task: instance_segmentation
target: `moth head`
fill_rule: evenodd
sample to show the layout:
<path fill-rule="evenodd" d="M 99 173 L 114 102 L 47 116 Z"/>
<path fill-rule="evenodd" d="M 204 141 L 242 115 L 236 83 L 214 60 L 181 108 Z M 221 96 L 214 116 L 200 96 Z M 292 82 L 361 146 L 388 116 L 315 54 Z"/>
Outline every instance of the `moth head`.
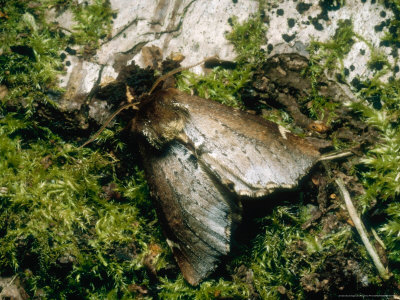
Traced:
<path fill-rule="evenodd" d="M 158 91 L 151 95 L 149 95 L 144 100 L 131 124 L 131 129 L 133 133 L 142 135 L 154 148 L 160 149 L 173 140 L 182 134 L 188 115 L 187 110 L 183 105 L 176 102 L 174 98 L 177 92 L 175 89 L 167 89 Z"/>
<path fill-rule="evenodd" d="M 207 58 L 191 66 L 178 68 L 173 70 L 157 79 L 150 90 L 143 98 L 140 102 L 140 108 L 136 116 L 131 123 L 131 128 L 132 132 L 142 135 L 153 146 L 158 149 L 162 148 L 171 141 L 179 137 L 183 137 L 182 133 L 188 116 L 187 109 L 181 104 L 173 99 L 178 92 L 175 88 L 164 88 L 158 89 L 161 82 L 167 83 L 170 78 L 175 74 L 198 65 L 213 58 Z"/>

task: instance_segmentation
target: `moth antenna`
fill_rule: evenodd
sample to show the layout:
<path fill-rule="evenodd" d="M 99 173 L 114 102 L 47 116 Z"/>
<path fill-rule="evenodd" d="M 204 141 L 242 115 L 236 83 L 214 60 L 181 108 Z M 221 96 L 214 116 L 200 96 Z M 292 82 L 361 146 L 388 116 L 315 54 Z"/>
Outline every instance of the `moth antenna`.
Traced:
<path fill-rule="evenodd" d="M 78 147 L 78 149 L 80 149 L 84 147 L 94 141 L 104 130 L 113 119 L 122 111 L 126 109 L 131 107 L 136 110 L 138 110 L 138 108 L 136 105 L 139 103 L 137 102 L 135 103 L 133 103 L 127 104 L 121 107 L 117 110 L 111 115 L 97 132 L 88 140 L 85 143 Z"/>
<path fill-rule="evenodd" d="M 219 59 L 219 57 L 217 56 L 211 56 L 213 57 L 208 57 L 197 63 L 189 66 L 184 67 L 180 67 L 173 70 L 169 72 L 157 79 L 148 93 L 148 95 L 151 95 L 152 93 L 159 84 L 163 81 L 164 81 L 171 76 L 182 71 L 190 69 L 203 63 L 211 59 Z"/>

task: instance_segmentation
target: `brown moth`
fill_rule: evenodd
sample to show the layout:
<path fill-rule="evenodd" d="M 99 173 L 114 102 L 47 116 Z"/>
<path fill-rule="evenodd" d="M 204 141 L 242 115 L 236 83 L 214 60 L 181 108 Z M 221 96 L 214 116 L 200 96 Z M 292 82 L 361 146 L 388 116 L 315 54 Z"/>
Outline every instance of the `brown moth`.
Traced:
<path fill-rule="evenodd" d="M 195 285 L 214 271 L 223 256 L 230 252 L 233 232 L 241 220 L 241 202 L 250 199 L 262 198 L 278 189 L 295 187 L 299 181 L 319 159 L 320 153 L 307 141 L 289 132 L 279 125 L 248 113 L 225 106 L 214 101 L 194 96 L 190 96 L 173 88 L 159 90 L 139 103 L 137 114 L 133 119 L 131 128 L 138 138 L 140 153 L 150 189 L 157 205 L 159 218 L 163 224 L 166 237 L 184 277 L 190 284 Z"/>
<path fill-rule="evenodd" d="M 298 182 L 320 158 L 320 153 L 312 144 L 288 131 L 281 126 L 257 116 L 220 104 L 214 101 L 186 94 L 174 88 L 162 88 L 153 92 L 161 81 L 169 77 L 172 73 L 157 80 L 150 92 L 140 97 L 137 102 L 121 107 L 111 118 L 127 107 L 133 107 L 136 112 L 131 122 L 131 129 L 139 146 L 139 150 L 149 186 L 157 207 L 157 212 L 169 245 L 185 279 L 192 285 L 196 285 L 216 269 L 221 259 L 231 251 L 233 233 L 241 221 L 241 202 L 255 199 L 262 199 L 276 190 L 294 188 Z M 96 138 L 97 134 L 82 146 Z M 108 120 L 100 131 L 107 125 Z"/>

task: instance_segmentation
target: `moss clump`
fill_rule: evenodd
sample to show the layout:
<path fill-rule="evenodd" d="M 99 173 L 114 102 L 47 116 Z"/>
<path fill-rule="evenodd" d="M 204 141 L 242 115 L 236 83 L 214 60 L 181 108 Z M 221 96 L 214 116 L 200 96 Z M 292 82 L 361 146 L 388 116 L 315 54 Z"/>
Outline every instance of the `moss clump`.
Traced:
<path fill-rule="evenodd" d="M 266 43 L 265 37 L 267 28 L 263 22 L 260 15 L 257 15 L 240 24 L 235 16 L 231 18 L 232 31 L 226 37 L 234 46 L 236 51 L 238 55 L 236 59 L 238 63 L 252 64 L 254 66 L 258 66 L 262 64 L 266 59 L 265 54 L 261 49 Z"/>
<path fill-rule="evenodd" d="M 181 275 L 177 280 L 173 281 L 163 280 L 160 286 L 161 290 L 158 296 L 162 299 L 194 299 L 198 300 L 207 299 L 222 299 L 226 298 L 233 299 L 249 299 L 250 295 L 250 291 L 247 285 L 243 282 L 232 280 L 209 280 L 201 284 L 199 288 L 194 288 L 188 285 Z"/>
<path fill-rule="evenodd" d="M 353 30 L 353 26 L 351 20 L 339 20 L 335 34 L 332 40 L 325 42 L 313 41 L 310 43 L 309 50 L 311 58 L 311 70 L 310 70 L 313 82 L 326 70 L 333 71 L 338 69 L 343 70 L 343 60 L 345 56 L 350 50 L 355 40 L 355 34 Z"/>
<path fill-rule="evenodd" d="M 310 97 L 306 101 L 310 101 L 311 105 L 309 107 L 310 114 L 317 119 L 328 119 L 327 123 L 335 117 L 334 110 L 338 107 L 338 103 L 335 103 L 319 94 L 319 80 L 325 71 L 332 72 L 339 70 L 338 76 L 341 78 L 345 77 L 343 65 L 343 60 L 345 56 L 350 50 L 355 40 L 355 36 L 352 23 L 350 20 L 339 20 L 335 34 L 331 40 L 326 42 L 312 41 L 309 46 L 310 60 L 308 69 L 304 70 L 303 75 L 310 77 L 312 90 Z"/>
<path fill-rule="evenodd" d="M 400 282 L 400 276 L 396 266 L 400 261 L 400 241 L 398 237 L 400 233 L 400 220 L 398 212 L 399 206 L 399 195 L 400 191 L 398 182 L 400 171 L 398 165 L 400 144 L 399 117 L 398 113 L 400 106 L 400 80 L 392 78 L 388 83 L 381 79 L 389 72 L 396 73 L 396 68 L 389 63 L 386 57 L 375 48 L 362 36 L 351 34 L 350 28 L 343 29 L 341 34 L 335 34 L 334 41 L 339 36 L 345 37 L 344 41 L 351 42 L 354 38 L 364 42 L 371 51 L 371 55 L 368 65 L 374 72 L 373 77 L 365 80 L 355 79 L 353 84 L 357 89 L 360 101 L 351 105 L 352 109 L 357 113 L 361 113 L 364 121 L 379 133 L 379 141 L 372 145 L 362 160 L 362 163 L 355 168 L 355 172 L 363 183 L 366 193 L 358 199 L 366 219 L 372 211 L 375 217 L 369 217 L 372 226 L 377 232 L 386 246 L 389 259 L 389 269 L 393 272 L 396 281 Z M 316 65 L 312 65 L 311 74 L 320 74 L 325 68 L 343 70 L 341 60 L 349 49 L 343 44 L 343 50 L 326 47 L 326 43 L 312 43 L 311 62 L 315 61 Z M 395 17 L 390 21 L 391 27 L 383 39 L 383 46 L 390 40 L 390 45 L 398 47 L 398 29 L 397 18 L 400 6 L 399 1 L 385 1 L 385 5 L 393 10 Z M 321 68 L 320 62 L 325 62 Z M 342 44 L 337 40 L 337 45 Z"/>
<path fill-rule="evenodd" d="M 77 23 L 73 28 L 72 36 L 73 42 L 84 46 L 84 54 L 87 55 L 93 54 L 96 49 L 100 46 L 100 41 L 105 39 L 111 31 L 112 26 L 111 22 L 114 11 L 112 11 L 108 0 L 94 0 L 89 4 L 73 5 L 72 11 L 74 14 L 74 18 Z"/>
<path fill-rule="evenodd" d="M 59 53 L 72 42 L 85 44 L 90 41 L 91 50 L 98 46 L 98 39 L 108 32 L 110 12 L 108 2 L 96 1 L 89 5 L 79 5 L 74 1 L 44 1 L 37 3 L 19 0 L 3 2 L 1 8 L 0 37 L 1 51 L 0 84 L 7 87 L 8 93 L 0 105 L 0 240 L 0 276 L 16 274 L 20 277 L 29 295 L 51 299 L 80 298 L 89 299 L 133 297 L 139 293 L 135 286 L 147 286 L 150 280 L 148 268 L 159 269 L 165 265 L 164 256 L 169 254 L 168 247 L 160 241 L 161 234 L 142 173 L 133 165 L 124 169 L 123 176 L 118 169 L 118 160 L 106 152 L 79 149 L 53 133 L 51 129 L 34 121 L 35 105 L 41 101 L 50 101 L 46 95 L 49 90 L 56 89 L 56 76 L 64 70 Z M 50 7 L 69 8 L 74 10 L 77 22 L 77 30 L 67 37 L 57 25 L 47 23 L 44 12 Z M 10 111 L 9 103 L 24 103 L 23 107 Z M 109 141 L 114 135 L 106 132 L 102 139 Z M 141 293 L 150 293 L 143 287 Z"/>
<path fill-rule="evenodd" d="M 353 30 L 353 26 L 351 20 L 339 20 L 337 28 L 332 40 L 325 42 L 315 41 L 315 40 L 310 43 L 308 50 L 310 52 L 309 67 L 302 72 L 303 76 L 310 78 L 311 86 L 311 92 L 309 97 L 303 100 L 304 102 L 309 103 L 307 106 L 309 113 L 312 117 L 318 120 L 323 120 L 327 125 L 336 117 L 335 110 L 341 105 L 323 96 L 319 93 L 320 83 L 320 79 L 324 74 L 325 72 L 332 73 L 336 72 L 336 76 L 341 82 L 345 77 L 345 71 L 343 67 L 343 60 L 345 56 L 350 50 L 355 41 L 356 36 Z"/>
<path fill-rule="evenodd" d="M 23 99 L 28 116 L 34 114 L 34 101 L 50 101 L 46 94 L 48 90 L 57 89 L 55 78 L 64 68 L 60 56 L 61 51 L 67 46 L 72 44 L 85 45 L 86 52 L 91 52 L 99 46 L 99 39 L 105 37 L 110 32 L 112 12 L 107 1 L 96 0 L 91 5 L 79 4 L 75 1 L 61 1 L 49 0 L 38 3 L 18 0 L 14 1 L 7 1 L 0 7 L 2 15 L 0 25 L 0 84 L 7 85 L 9 92 L 5 101 Z M 68 37 L 62 28 L 54 24 L 50 24 L 46 19 L 46 11 L 52 7 L 63 9 L 70 8 L 74 13 L 76 25 Z"/>
<path fill-rule="evenodd" d="M 9 114 L 0 121 L 0 154 L 2 158 L 0 166 L 0 237 L 2 242 L 0 246 L 0 265 L 2 274 L 18 272 L 29 288 L 32 295 L 40 289 L 44 291 L 47 298 L 58 299 L 71 296 L 89 298 L 90 295 L 105 295 L 114 289 L 118 295 L 130 294 L 127 287 L 131 284 L 146 284 L 149 280 L 144 263 L 146 257 L 152 256 L 154 268 L 159 269 L 164 264 L 161 258 L 165 253 L 158 238 L 162 235 L 155 221 L 155 213 L 149 200 L 143 174 L 133 167 L 124 178 L 116 178 L 115 167 L 116 162 L 110 156 L 85 149 L 78 149 L 71 144 L 67 144 L 48 130 L 30 122 L 22 120 L 15 114 Z"/>
<path fill-rule="evenodd" d="M 251 80 L 253 76 L 253 71 L 262 65 L 266 58 L 265 53 L 260 50 L 265 41 L 266 28 L 260 15 L 257 15 L 240 24 L 234 16 L 230 20 L 233 30 L 226 37 L 234 46 L 238 55 L 236 59 L 236 66 L 233 70 L 229 70 L 217 67 L 208 74 L 203 76 L 198 76 L 189 72 L 183 72 L 178 78 L 177 84 L 178 88 L 189 93 L 195 93 L 202 97 L 212 99 L 231 106 L 238 107 L 243 106 L 241 99 L 241 93 Z"/>
<path fill-rule="evenodd" d="M 33 10 L 29 8 L 28 2 L 24 1 L 7 1 L 2 8 L 3 13 L 8 17 L 0 22 L 0 41 L 2 54 L 0 56 L 0 84 L 6 85 L 10 91 L 6 100 L 13 99 L 23 98 L 28 108 L 28 113 L 32 113 L 31 108 L 31 104 L 35 101 L 47 99 L 44 93 L 45 90 L 55 88 L 55 76 L 61 72 L 63 68 L 61 61 L 58 57 L 61 47 L 66 44 L 66 39 L 61 37 L 58 32 L 50 28 L 44 19 L 44 12 L 39 8 Z"/>
<path fill-rule="evenodd" d="M 220 68 L 216 68 L 209 75 L 196 75 L 188 71 L 184 71 L 178 76 L 177 87 L 181 90 L 189 93 L 193 92 L 201 97 L 218 101 L 229 106 L 237 107 L 242 105 L 240 98 L 240 93 L 245 86 L 250 82 L 252 74 L 250 70 L 246 69 L 242 69 L 228 70 Z"/>
<path fill-rule="evenodd" d="M 397 58 L 397 49 L 399 48 L 400 44 L 400 1 L 396 0 L 387 0 L 383 2 L 385 2 L 385 6 L 391 9 L 394 15 L 394 16 L 390 21 L 388 25 L 389 29 L 385 34 L 385 35 L 382 40 L 381 45 L 388 46 L 392 47 L 393 51 L 393 53 Z"/>
<path fill-rule="evenodd" d="M 368 67 L 373 70 L 377 71 L 381 71 L 385 68 L 383 67 L 390 67 L 390 65 L 385 54 L 379 52 L 375 50 L 376 51 L 372 51 L 370 59 L 368 62 Z"/>
<path fill-rule="evenodd" d="M 375 224 L 377 231 L 386 244 L 390 261 L 394 266 L 400 262 L 400 227 L 399 200 L 400 190 L 398 182 L 400 171 L 398 164 L 400 157 L 399 153 L 400 145 L 400 137 L 399 117 L 398 112 L 400 108 L 400 84 L 399 79 L 389 83 L 384 83 L 376 78 L 373 80 L 365 83 L 365 87 L 359 92 L 364 102 L 353 104 L 354 109 L 361 112 L 366 122 L 380 132 L 379 143 L 373 145 L 362 161 L 364 165 L 358 169 L 359 175 L 362 179 L 366 190 L 364 196 L 360 199 L 364 212 L 374 211 L 374 214 L 380 216 Z M 395 274 L 398 282 L 400 281 L 400 272 L 394 267 L 389 269 Z M 379 107 L 370 100 L 379 101 Z"/>
<path fill-rule="evenodd" d="M 275 299 L 284 293 L 289 298 L 296 297 L 300 299 L 306 299 L 310 297 L 330 293 L 332 297 L 335 293 L 340 294 L 344 292 L 339 288 L 352 291 L 353 284 L 347 282 L 349 274 L 343 275 L 350 271 L 327 265 L 330 260 L 340 265 L 347 265 L 346 259 L 359 260 L 360 264 L 360 274 L 353 274 L 349 276 L 367 276 L 372 269 L 368 266 L 362 266 L 361 260 L 366 258 L 366 252 L 361 248 L 353 248 L 351 226 L 340 223 L 332 214 L 324 220 L 336 225 L 330 228 L 321 223 L 310 231 L 301 228 L 313 215 L 315 207 L 311 205 L 306 206 L 301 204 L 282 206 L 275 209 L 271 215 L 259 220 L 264 226 L 264 232 L 257 237 L 254 242 L 251 267 L 254 273 L 254 283 L 257 291 L 262 299 Z M 324 283 L 324 278 L 334 278 L 337 282 Z M 345 282 L 341 282 L 337 278 L 341 278 Z M 334 272 L 339 273 L 333 276 Z"/>

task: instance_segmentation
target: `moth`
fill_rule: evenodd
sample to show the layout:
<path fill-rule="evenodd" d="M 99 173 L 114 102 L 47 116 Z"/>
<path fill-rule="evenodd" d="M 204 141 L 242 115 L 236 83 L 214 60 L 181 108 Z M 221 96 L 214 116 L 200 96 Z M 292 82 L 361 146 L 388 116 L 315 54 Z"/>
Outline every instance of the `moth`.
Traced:
<path fill-rule="evenodd" d="M 221 259 L 231 252 L 233 233 L 241 221 L 241 202 L 264 198 L 277 190 L 294 188 L 300 180 L 319 159 L 320 153 L 313 145 L 278 125 L 262 118 L 218 103 L 214 101 L 186 94 L 174 88 L 162 88 L 152 92 L 161 80 L 159 80 L 149 93 L 139 98 L 138 102 L 129 105 L 137 110 L 131 121 L 130 128 L 139 146 L 139 150 L 152 196 L 169 245 L 184 277 L 190 284 L 195 285 L 208 276 L 217 268 Z"/>

